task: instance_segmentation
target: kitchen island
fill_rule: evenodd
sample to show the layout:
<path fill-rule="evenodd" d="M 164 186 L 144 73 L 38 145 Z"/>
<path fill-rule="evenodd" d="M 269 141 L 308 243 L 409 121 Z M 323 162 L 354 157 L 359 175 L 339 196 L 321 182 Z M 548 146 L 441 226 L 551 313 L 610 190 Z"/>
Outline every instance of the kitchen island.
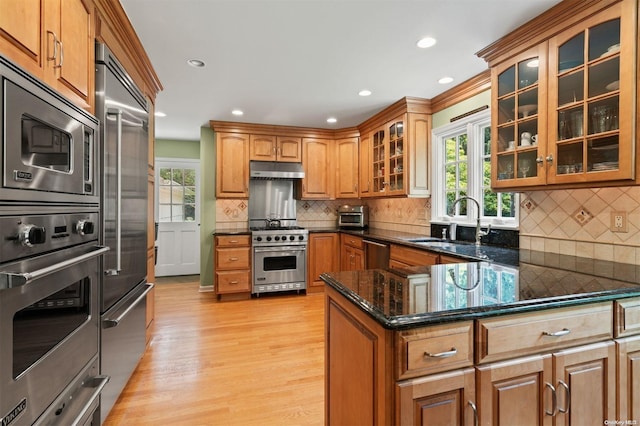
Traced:
<path fill-rule="evenodd" d="M 544 424 L 555 421 L 577 424 L 602 424 L 606 420 L 638 420 L 640 416 L 640 266 L 522 250 L 518 266 L 486 262 L 448 264 L 392 270 L 368 270 L 322 274 L 321 278 L 326 284 L 326 374 L 325 378 L 326 424 L 474 424 Z"/>

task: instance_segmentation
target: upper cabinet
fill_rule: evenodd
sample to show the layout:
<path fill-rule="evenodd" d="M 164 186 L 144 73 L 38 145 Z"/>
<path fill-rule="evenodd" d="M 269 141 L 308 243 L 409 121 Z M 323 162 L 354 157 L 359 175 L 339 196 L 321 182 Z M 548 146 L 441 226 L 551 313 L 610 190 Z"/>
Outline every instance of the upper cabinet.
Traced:
<path fill-rule="evenodd" d="M 549 185 L 568 187 L 592 186 L 630 183 L 636 179 L 636 60 L 637 3 L 633 0 L 582 2 L 571 7 L 563 3 L 478 54 L 489 61 L 492 74 L 492 161 L 492 186 L 497 189 L 512 189 L 543 188 Z M 513 46 L 520 32 L 535 33 L 538 23 L 540 36 L 528 38 L 536 41 L 533 46 Z M 544 24 L 553 15 L 554 27 Z"/>
<path fill-rule="evenodd" d="M 336 198 L 358 198 L 359 158 L 359 146 L 357 137 L 349 137 L 351 138 L 339 139 L 335 143 L 336 161 Z"/>
<path fill-rule="evenodd" d="M 0 4 L 0 51 L 11 60 L 64 95 L 79 106 L 91 112 L 94 107 L 94 76 L 95 72 L 94 61 L 94 38 L 95 34 L 93 8 L 92 2 L 80 0 L 3 0 Z"/>
<path fill-rule="evenodd" d="M 302 162 L 302 139 L 298 137 L 270 136 L 268 135 L 251 135 L 250 140 L 250 159 L 260 161 L 298 162 Z"/>
<path fill-rule="evenodd" d="M 334 185 L 336 172 L 333 164 L 334 150 L 334 140 L 330 139 L 308 138 L 304 138 L 302 150 L 303 158 L 302 164 L 305 172 L 305 176 L 301 181 L 299 195 L 301 199 L 335 199 L 335 194 Z"/>
<path fill-rule="evenodd" d="M 229 133 L 224 133 L 220 132 L 216 134 L 216 153 L 217 157 L 216 176 L 216 198 L 248 198 L 249 174 L 249 136 L 245 134 Z"/>
<path fill-rule="evenodd" d="M 428 100 L 404 98 L 361 125 L 361 133 L 366 135 L 361 145 L 360 174 L 360 197 L 389 196 L 429 196 L 429 139 L 431 128 L 430 106 Z"/>

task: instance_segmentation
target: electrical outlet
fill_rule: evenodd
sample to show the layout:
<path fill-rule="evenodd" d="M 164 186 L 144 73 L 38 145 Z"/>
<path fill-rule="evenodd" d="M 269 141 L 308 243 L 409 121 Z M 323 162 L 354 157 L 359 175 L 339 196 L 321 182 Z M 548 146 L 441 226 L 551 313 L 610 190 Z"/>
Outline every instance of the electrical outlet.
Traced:
<path fill-rule="evenodd" d="M 611 211 L 611 223 L 610 228 L 612 232 L 617 232 L 624 233 L 628 232 L 627 219 L 627 213 L 619 211 Z"/>

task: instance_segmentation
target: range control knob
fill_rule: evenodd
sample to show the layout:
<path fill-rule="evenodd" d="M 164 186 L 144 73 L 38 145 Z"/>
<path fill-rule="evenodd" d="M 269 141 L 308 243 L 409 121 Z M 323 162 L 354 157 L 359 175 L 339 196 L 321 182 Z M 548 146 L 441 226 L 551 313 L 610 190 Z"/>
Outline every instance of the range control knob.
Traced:
<path fill-rule="evenodd" d="M 94 223 L 90 221 L 86 220 L 81 220 L 76 223 L 76 228 L 75 226 L 76 232 L 80 235 L 90 235 L 94 233 L 95 231 Z"/>
<path fill-rule="evenodd" d="M 46 229 L 43 227 L 38 227 L 34 225 L 20 225 L 18 233 L 18 241 L 24 246 L 31 247 L 37 244 L 44 244 L 46 241 Z"/>
<path fill-rule="evenodd" d="M 279 241 L 280 239 L 280 237 L 278 236 L 276 236 L 274 237 L 275 241 Z"/>
<path fill-rule="evenodd" d="M 289 235 L 289 240 L 292 241 L 295 239 L 295 236 L 291 235 L 290 237 Z"/>
<path fill-rule="evenodd" d="M 302 235 L 301 235 L 297 238 L 301 241 L 304 240 L 304 236 Z"/>
<path fill-rule="evenodd" d="M 272 239 L 273 238 L 269 236 L 267 237 L 266 238 L 267 241 L 271 241 Z"/>
<path fill-rule="evenodd" d="M 262 237 L 258 236 L 256 239 L 256 241 L 261 242 L 262 241 Z"/>
<path fill-rule="evenodd" d="M 282 236 L 281 238 L 283 242 L 286 242 L 287 238 L 286 236 Z"/>

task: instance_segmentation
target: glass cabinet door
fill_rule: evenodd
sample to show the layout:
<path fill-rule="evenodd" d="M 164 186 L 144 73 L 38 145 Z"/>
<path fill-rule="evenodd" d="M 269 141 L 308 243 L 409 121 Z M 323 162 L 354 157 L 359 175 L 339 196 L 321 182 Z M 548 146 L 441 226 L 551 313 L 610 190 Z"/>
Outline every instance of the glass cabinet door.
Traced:
<path fill-rule="evenodd" d="M 544 99 L 540 101 L 540 96 L 544 94 L 545 76 L 544 68 L 545 64 L 544 45 L 526 52 L 518 57 L 516 61 L 499 68 L 494 75 L 494 87 L 497 87 L 497 113 L 493 114 L 494 126 L 494 156 L 493 164 L 498 164 L 493 177 L 494 186 L 500 187 L 538 185 L 544 183 L 545 175 L 541 160 L 544 154 L 545 132 L 542 124 L 546 105 Z"/>
<path fill-rule="evenodd" d="M 633 104 L 624 92 L 635 92 L 635 82 L 626 77 L 625 66 L 635 67 L 635 63 L 623 56 L 630 46 L 623 46 L 623 29 L 619 9 L 615 7 L 586 22 L 581 30 L 564 33 L 550 41 L 550 126 L 551 138 L 555 143 L 549 147 L 548 175 L 550 183 L 601 181 L 633 178 L 633 163 L 635 159 L 630 127 L 621 128 L 621 115 L 632 116 Z"/>
<path fill-rule="evenodd" d="M 405 141 L 404 124 L 402 120 L 397 120 L 388 125 L 389 133 L 389 169 L 388 173 L 389 177 L 387 191 L 394 192 L 404 193 L 405 186 L 404 177 L 404 161 L 405 155 L 404 151 L 405 145 Z"/>
<path fill-rule="evenodd" d="M 372 159 L 373 166 L 372 170 L 373 174 L 372 180 L 373 182 L 372 193 L 380 193 L 386 191 L 385 168 L 385 148 L 386 142 L 385 133 L 385 129 L 381 129 L 374 132 L 371 139 Z"/>

